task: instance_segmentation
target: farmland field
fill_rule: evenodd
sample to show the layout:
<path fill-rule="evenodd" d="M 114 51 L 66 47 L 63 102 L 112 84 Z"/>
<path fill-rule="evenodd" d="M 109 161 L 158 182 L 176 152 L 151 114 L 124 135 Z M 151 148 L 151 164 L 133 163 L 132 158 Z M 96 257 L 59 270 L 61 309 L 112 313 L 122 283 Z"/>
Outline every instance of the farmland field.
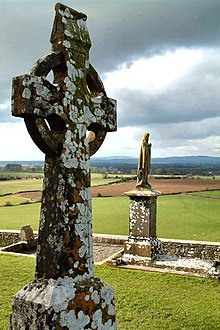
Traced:
<path fill-rule="evenodd" d="M 15 178 L 15 179 L 19 177 L 20 178 L 32 178 L 41 177 L 41 179 L 44 175 L 43 172 L 13 172 L 1 171 L 0 174 L 0 178 L 5 177 Z"/>
<path fill-rule="evenodd" d="M 189 192 L 197 191 L 216 190 L 220 190 L 220 180 L 206 179 L 202 180 L 198 179 L 199 180 L 193 179 L 157 179 L 151 178 L 149 181 L 153 188 L 165 194 L 171 194 Z M 92 192 L 93 192 L 93 196 L 97 196 L 98 194 L 102 196 L 121 196 L 127 191 L 134 189 L 136 182 L 131 180 L 130 182 L 126 182 L 112 185 L 93 187 Z"/>
<path fill-rule="evenodd" d="M 31 203 L 32 201 L 32 199 L 31 198 L 27 198 L 21 197 L 16 194 L 14 195 L 0 196 L 0 207 L 2 206 L 19 205 L 17 204 L 27 203 Z"/>
<path fill-rule="evenodd" d="M 220 194 L 220 190 L 212 191 L 199 191 L 210 189 L 220 189 L 220 180 L 204 180 L 168 179 L 162 180 L 154 179 L 150 181 L 154 188 L 164 193 L 173 193 L 189 191 L 196 191 L 196 193 L 172 195 L 162 195 L 158 197 L 157 233 L 159 237 L 169 238 L 199 240 L 216 241 L 220 241 L 219 233 L 220 229 L 220 205 L 219 200 Z M 135 181 L 127 182 L 102 186 L 92 187 L 93 201 L 93 232 L 107 234 L 127 235 L 129 228 L 129 198 L 123 195 L 125 191 L 135 188 Z M 0 229 L 15 229 L 19 230 L 23 225 L 30 224 L 34 230 L 38 230 L 38 226 L 40 209 L 40 203 L 14 206 L 10 206 L 10 204 L 28 203 L 36 200 L 40 200 L 41 194 L 40 190 L 42 183 L 41 179 L 29 179 L 25 180 L 16 180 L 0 182 L 0 193 L 13 193 L 19 191 L 25 191 L 39 189 L 39 192 L 28 192 L 0 197 Z M 93 184 L 99 184 L 116 178 L 104 179 L 102 174 L 93 174 Z M 95 198 L 94 196 L 114 196 L 109 198 L 103 197 L 99 197 Z M 201 198 L 200 195 L 206 197 L 210 198 Z"/>
<path fill-rule="evenodd" d="M 24 191 L 29 191 L 40 190 L 42 189 L 42 185 L 43 179 L 41 178 L 37 179 L 28 177 L 30 173 L 22 173 L 23 177 L 23 179 L 19 180 L 14 180 L 0 181 L 0 195 L 4 194 L 13 193 Z M 119 178 L 114 178 L 116 177 L 112 175 L 108 175 L 105 179 L 102 174 L 96 173 L 92 173 L 91 177 L 92 183 L 91 181 L 92 186 L 96 186 L 109 184 L 109 183 L 118 181 L 121 179 Z M 12 175 L 13 177 L 13 172 Z"/>
<path fill-rule="evenodd" d="M 209 191 L 193 192 L 192 195 L 194 195 L 208 197 L 215 197 L 220 198 L 220 190 L 216 190 L 214 191 Z"/>
<path fill-rule="evenodd" d="M 41 190 L 42 188 L 42 179 L 22 179 L 24 180 L 19 180 L 1 181 L 0 184 L 0 195 L 4 194 L 20 192 L 20 191 L 24 191 Z"/>
<path fill-rule="evenodd" d="M 213 241 L 220 241 L 219 233 L 220 229 L 220 222 L 219 218 L 220 210 L 220 204 L 218 200 L 203 199 L 197 196 L 175 195 L 170 195 L 166 196 L 158 196 L 157 232 L 159 237 L 168 238 Z M 93 232 L 97 233 L 121 235 L 128 235 L 129 221 L 129 199 L 126 197 L 112 197 L 108 198 L 102 197 L 97 198 L 93 198 Z M 0 225 L 1 229 L 20 229 L 23 225 L 30 224 L 34 230 L 38 230 L 38 224 L 40 209 L 40 203 L 35 204 L 3 207 L 0 207 Z"/>

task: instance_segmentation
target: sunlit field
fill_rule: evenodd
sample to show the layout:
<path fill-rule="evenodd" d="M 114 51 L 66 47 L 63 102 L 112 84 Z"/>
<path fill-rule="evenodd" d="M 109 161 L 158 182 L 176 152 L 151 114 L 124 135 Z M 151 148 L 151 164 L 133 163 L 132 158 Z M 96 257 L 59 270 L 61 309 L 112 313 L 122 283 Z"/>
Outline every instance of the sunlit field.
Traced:
<path fill-rule="evenodd" d="M 95 266 L 95 276 L 100 278 L 106 283 L 114 288 L 118 326 L 118 330 L 159 330 L 170 329 L 175 330 L 190 329 L 209 330 L 220 329 L 220 320 L 219 316 L 220 304 L 220 286 L 218 282 L 213 280 L 183 276 L 128 270 L 116 269 L 105 266 Z M 0 255 L 0 285 L 1 289 L 0 296 L 0 330 L 8 330 L 10 317 L 12 296 L 26 284 L 32 281 L 34 277 L 35 258 L 24 257 Z M 13 268 L 8 266 L 13 264 Z"/>
<path fill-rule="evenodd" d="M 219 200 L 209 199 L 204 199 L 196 196 L 176 195 L 169 195 L 167 196 L 159 196 L 158 201 L 157 224 L 157 231 L 158 237 L 166 238 L 213 241 L 220 241 L 219 233 L 220 231 L 220 205 Z M 97 233 L 121 235 L 128 235 L 129 221 L 129 199 L 126 197 L 111 197 L 107 198 L 101 197 L 97 197 L 93 199 L 93 232 Z M 1 229 L 15 229 L 19 230 L 23 225 L 30 224 L 34 230 L 38 229 L 39 216 L 40 210 L 40 203 L 23 205 L 0 207 L 0 225 Z"/>

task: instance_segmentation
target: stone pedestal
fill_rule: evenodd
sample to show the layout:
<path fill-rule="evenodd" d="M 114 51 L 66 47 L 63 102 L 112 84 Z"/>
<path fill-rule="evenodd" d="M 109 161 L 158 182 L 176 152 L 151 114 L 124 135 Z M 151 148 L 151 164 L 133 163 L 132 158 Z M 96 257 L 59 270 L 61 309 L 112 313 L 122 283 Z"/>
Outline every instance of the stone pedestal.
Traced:
<path fill-rule="evenodd" d="M 67 276 L 63 278 L 44 280 L 36 280 L 30 283 L 16 294 L 13 301 L 13 312 L 11 318 L 10 329 L 23 330 L 51 330 L 72 329 L 76 330 L 89 329 L 103 329 L 116 330 L 117 326 L 115 318 L 115 311 L 113 290 L 99 279 L 83 276 L 74 279 Z"/>
<path fill-rule="evenodd" d="M 130 264 L 140 264 L 144 265 L 148 264 L 154 260 L 158 251 L 160 243 L 156 235 L 156 209 L 157 197 L 160 193 L 152 189 L 137 188 L 131 191 L 125 193 L 130 199 L 130 220 L 129 235 L 128 240 L 125 244 L 125 248 L 123 258 L 123 262 Z"/>

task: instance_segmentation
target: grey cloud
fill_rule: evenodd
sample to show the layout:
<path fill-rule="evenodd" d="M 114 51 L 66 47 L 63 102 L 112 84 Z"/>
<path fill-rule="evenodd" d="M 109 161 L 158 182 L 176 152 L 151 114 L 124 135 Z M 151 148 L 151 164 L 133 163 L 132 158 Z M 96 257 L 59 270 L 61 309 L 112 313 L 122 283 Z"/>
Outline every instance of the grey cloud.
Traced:
<path fill-rule="evenodd" d="M 215 72 L 214 76 L 209 70 L 208 64 L 205 68 L 198 68 L 198 72 L 192 72 L 185 77 L 181 79 L 174 84 L 170 85 L 168 89 L 153 94 L 147 91 L 145 92 L 141 91 L 137 92 L 125 88 L 121 90 L 116 91 L 113 97 L 118 98 L 119 116 L 119 122 L 121 126 L 138 126 L 143 124 L 162 123 L 175 123 L 195 121 L 200 121 L 207 118 L 212 118 L 219 117 L 220 95 L 219 91 L 220 83 L 220 78 L 215 76 L 220 70 L 220 64 L 217 62 L 212 64 L 214 70 L 215 67 Z"/>
<path fill-rule="evenodd" d="M 10 106 L 6 105 L 8 106 L 6 106 L 2 108 L 0 108 L 0 119 L 1 123 L 6 123 L 10 122 L 14 123 L 20 121 L 18 120 L 22 120 L 21 119 L 13 117 L 12 118 Z"/>
<path fill-rule="evenodd" d="M 213 119 L 208 119 L 200 121 L 195 122 L 167 124 L 149 125 L 149 129 L 154 137 L 158 141 L 165 140 L 173 141 L 175 140 L 184 141 L 188 139 L 192 140 L 203 139 L 209 137 L 214 137 L 219 136 L 220 118 L 211 118 Z"/>
<path fill-rule="evenodd" d="M 117 4 L 113 2 L 114 6 L 108 2 L 101 2 L 99 15 L 101 16 L 99 20 L 96 13 L 91 12 L 91 18 L 89 22 L 91 21 L 91 34 L 94 35 L 94 46 L 92 49 L 92 61 L 102 70 L 110 70 L 117 67 L 118 63 L 128 60 L 141 54 L 150 55 L 175 47 L 210 46 L 219 44 L 220 21 L 219 18 L 220 5 L 219 1 L 198 0 L 190 1 L 164 1 L 118 1 Z"/>
<path fill-rule="evenodd" d="M 91 51 L 91 61 L 102 76 L 105 72 L 114 70 L 123 61 L 132 61 L 133 58 L 162 52 L 162 51 L 180 46 L 216 46 L 220 44 L 220 22 L 219 18 L 220 4 L 219 0 L 173 0 L 143 1 L 135 0 L 131 1 L 65 1 L 66 4 L 88 14 L 88 25 L 93 45 Z M 10 99 L 12 77 L 29 71 L 35 61 L 50 51 L 49 39 L 53 22 L 55 1 L 51 0 L 45 1 L 14 1 L 0 1 L 0 104 Z M 121 91 L 117 96 L 121 112 L 119 116 L 120 126 L 133 125 L 140 125 L 145 119 L 147 123 L 192 120 L 196 115 L 200 119 L 206 118 L 205 112 L 208 108 L 209 116 L 216 116 L 219 99 L 216 87 L 208 91 L 208 97 L 206 94 L 208 86 L 199 82 L 196 90 L 190 92 L 190 84 L 195 86 L 197 77 L 192 82 L 183 82 L 182 86 L 175 87 L 164 96 L 151 97 L 144 94 L 133 95 L 129 92 Z M 5 114 L 0 114 L 1 121 L 9 118 Z"/>

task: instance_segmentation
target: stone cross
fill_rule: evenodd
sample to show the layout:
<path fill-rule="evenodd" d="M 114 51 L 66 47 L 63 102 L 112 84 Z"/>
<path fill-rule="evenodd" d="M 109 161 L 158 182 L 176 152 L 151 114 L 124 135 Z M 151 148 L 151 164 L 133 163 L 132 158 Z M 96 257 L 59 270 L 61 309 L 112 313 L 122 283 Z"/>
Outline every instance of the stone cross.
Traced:
<path fill-rule="evenodd" d="M 52 304 L 49 309 L 45 307 L 45 321 L 41 324 L 37 315 L 35 321 L 41 325 L 32 329 L 43 329 L 42 324 L 49 329 L 63 329 L 61 325 L 70 326 L 64 329 L 82 329 L 74 326 L 76 321 L 83 317 L 85 324 L 95 330 L 98 324 L 107 324 L 109 329 L 116 329 L 112 289 L 103 284 L 94 284 L 92 230 L 92 214 L 89 159 L 99 148 L 103 142 L 107 132 L 116 130 L 116 101 L 107 97 L 102 83 L 97 73 L 89 62 L 89 51 L 91 44 L 86 24 L 86 15 L 78 12 L 61 4 L 55 6 L 56 14 L 51 37 L 52 53 L 39 60 L 34 66 L 30 74 L 26 74 L 13 79 L 12 115 L 24 118 L 28 131 L 36 145 L 45 153 L 45 176 L 43 185 L 42 200 L 37 253 L 36 278 L 39 282 L 37 288 L 32 283 L 25 292 L 21 291 L 15 299 L 11 321 L 11 329 L 20 329 L 16 320 L 17 315 L 22 313 L 24 305 L 33 298 L 32 292 L 37 290 L 39 297 L 47 294 L 49 284 L 53 279 L 52 292 L 56 293 L 57 281 L 64 286 L 63 293 L 71 284 L 73 293 L 71 297 L 76 296 L 76 291 L 81 295 L 76 302 L 68 302 L 65 316 Z M 53 316 L 59 326 L 53 328 L 49 315 Z M 103 304 L 104 291 L 108 292 L 110 299 Z M 53 83 L 49 82 L 47 76 L 52 70 L 53 76 Z M 30 318 L 24 322 L 25 326 L 30 323 Z M 61 282 L 68 277 L 68 284 Z M 71 318 L 66 318 L 71 309 Z M 92 298 L 94 290 L 97 294 Z M 20 305 L 20 311 L 15 305 Z M 38 304 L 42 305 L 40 298 Z"/>

